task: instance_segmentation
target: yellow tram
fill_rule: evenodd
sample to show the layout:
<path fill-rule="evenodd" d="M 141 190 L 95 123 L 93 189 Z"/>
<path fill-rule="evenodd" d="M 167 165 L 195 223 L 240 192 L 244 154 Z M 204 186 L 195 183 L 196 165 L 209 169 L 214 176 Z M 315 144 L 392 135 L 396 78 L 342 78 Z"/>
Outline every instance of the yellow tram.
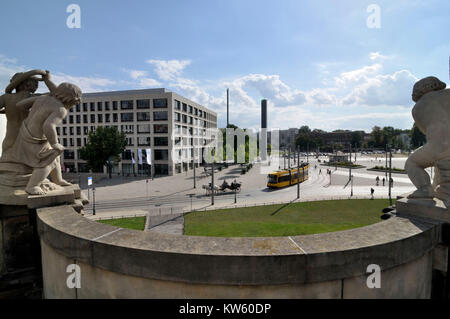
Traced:
<path fill-rule="evenodd" d="M 308 179 L 308 175 L 309 163 L 302 163 L 300 168 L 294 168 L 277 171 L 272 173 L 268 174 L 268 178 L 267 187 L 272 188 L 280 188 L 289 186 L 294 185 L 300 182 L 306 181 Z M 299 171 L 299 174 L 296 173 Z"/>

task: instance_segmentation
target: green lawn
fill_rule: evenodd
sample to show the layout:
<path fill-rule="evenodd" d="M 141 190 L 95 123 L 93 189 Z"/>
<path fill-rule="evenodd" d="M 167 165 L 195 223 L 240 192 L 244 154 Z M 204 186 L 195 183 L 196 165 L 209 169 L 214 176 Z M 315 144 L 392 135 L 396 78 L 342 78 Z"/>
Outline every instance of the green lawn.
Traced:
<path fill-rule="evenodd" d="M 218 210 L 202 212 L 193 212 L 185 216 L 185 235 L 232 237 L 246 237 L 285 236 L 320 233 L 337 231 L 365 226 L 381 221 L 380 217 L 382 209 L 389 206 L 389 200 L 382 199 L 380 200 L 344 200 L 328 201 L 306 202 L 289 204 Z"/>
<path fill-rule="evenodd" d="M 389 199 L 377 199 L 375 200 L 343 200 L 308 202 L 230 209 L 224 209 L 189 213 L 185 215 L 185 235 L 231 237 L 256 237 L 287 236 L 320 233 L 337 231 L 360 227 L 380 222 L 381 210 L 389 205 Z M 145 225 L 145 217 L 128 218 L 107 220 L 100 220 L 99 222 L 130 229 L 143 230 Z"/>
<path fill-rule="evenodd" d="M 124 228 L 139 230 L 144 230 L 145 224 L 145 217 L 134 217 L 132 218 L 111 219 L 109 220 L 99 220 L 99 222 L 106 224 L 108 224 L 119 227 Z"/>

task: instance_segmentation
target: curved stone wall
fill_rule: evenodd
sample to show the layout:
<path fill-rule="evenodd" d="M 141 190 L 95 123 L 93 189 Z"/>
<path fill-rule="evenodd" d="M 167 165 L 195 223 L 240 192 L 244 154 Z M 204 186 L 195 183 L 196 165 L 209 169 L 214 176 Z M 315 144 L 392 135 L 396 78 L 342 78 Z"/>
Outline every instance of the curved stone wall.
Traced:
<path fill-rule="evenodd" d="M 91 221 L 79 215 L 69 205 L 38 209 L 38 228 L 41 240 L 45 298 L 429 298 L 431 292 L 432 250 L 440 239 L 440 225 L 428 222 L 396 217 L 365 227 L 345 231 L 301 236 L 260 238 L 233 238 L 181 236 L 152 232 L 143 232 L 120 228 Z M 366 283 L 367 277 L 367 268 L 371 263 L 381 267 L 381 288 L 368 288 Z M 81 284 L 80 288 L 68 288 L 66 279 L 72 274 L 65 271 L 70 263 L 79 265 Z"/>

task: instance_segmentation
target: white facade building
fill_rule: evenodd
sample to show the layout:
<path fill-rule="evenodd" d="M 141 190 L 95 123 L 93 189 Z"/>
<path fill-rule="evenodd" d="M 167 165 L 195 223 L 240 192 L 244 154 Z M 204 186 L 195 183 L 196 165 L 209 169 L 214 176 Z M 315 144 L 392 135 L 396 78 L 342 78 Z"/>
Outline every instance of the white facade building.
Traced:
<path fill-rule="evenodd" d="M 83 94 L 81 103 L 70 110 L 63 122 L 57 129 L 60 143 L 66 148 L 62 157 L 63 170 L 74 172 L 88 172 L 86 161 L 81 159 L 79 149 L 87 143 L 89 132 L 93 131 L 100 126 L 112 126 L 126 133 L 128 144 L 120 162 L 113 166 L 113 174 L 120 174 L 173 175 L 193 168 L 194 157 L 197 163 L 202 163 L 202 155 L 208 142 L 206 132 L 207 128 L 217 128 L 217 113 L 206 108 L 173 92 L 162 88 L 156 89 L 133 90 L 91 93 Z M 151 165 L 147 164 L 146 149 L 151 149 Z M 142 150 L 142 165 L 139 161 L 138 150 Z"/>

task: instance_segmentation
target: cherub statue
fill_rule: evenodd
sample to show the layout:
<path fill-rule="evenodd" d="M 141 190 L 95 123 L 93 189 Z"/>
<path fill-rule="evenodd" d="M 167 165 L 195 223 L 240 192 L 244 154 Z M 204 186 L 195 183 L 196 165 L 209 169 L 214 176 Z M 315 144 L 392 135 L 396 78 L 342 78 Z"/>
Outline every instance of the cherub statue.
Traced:
<path fill-rule="evenodd" d="M 17 104 L 21 101 L 27 98 L 42 95 L 34 93 L 37 90 L 39 81 L 44 81 L 50 92 L 52 92 L 56 89 L 56 85 L 50 80 L 50 72 L 41 70 L 32 70 L 24 73 L 17 73 L 11 78 L 10 83 L 5 90 L 5 94 L 0 97 L 0 114 L 6 114 L 7 122 L 6 134 L 2 146 L 2 156 L 5 155 L 13 144 L 17 136 L 21 125 L 24 119 L 28 116 L 29 110 L 17 107 Z M 41 78 L 36 77 L 36 75 L 41 75 Z M 15 89 L 15 93 L 11 92 Z"/>
<path fill-rule="evenodd" d="M 416 103 L 412 110 L 412 114 L 416 124 L 420 131 L 426 135 L 427 143 L 410 155 L 406 162 L 405 167 L 409 177 L 417 189 L 407 197 L 412 198 L 431 198 L 436 197 L 450 203 L 450 89 L 445 89 L 446 84 L 442 82 L 436 77 L 427 77 L 417 82 L 413 88 L 412 99 Z M 431 183 L 430 177 L 424 169 L 435 166 L 435 174 L 433 186 Z"/>
<path fill-rule="evenodd" d="M 56 127 L 65 117 L 69 109 L 80 102 L 82 93 L 80 89 L 75 85 L 68 83 L 62 83 L 54 90 L 50 94 L 36 97 L 30 97 L 17 103 L 16 107 L 22 111 L 30 110 L 28 116 L 21 124 L 17 137 L 4 160 L 10 163 L 14 163 L 23 164 L 33 169 L 32 174 L 25 189 L 26 192 L 33 195 L 40 195 L 45 194 L 46 189 L 42 187 L 42 184 L 49 175 L 53 183 L 62 186 L 72 185 L 62 178 L 60 161 L 59 156 L 64 151 L 64 147 L 58 143 Z"/>

